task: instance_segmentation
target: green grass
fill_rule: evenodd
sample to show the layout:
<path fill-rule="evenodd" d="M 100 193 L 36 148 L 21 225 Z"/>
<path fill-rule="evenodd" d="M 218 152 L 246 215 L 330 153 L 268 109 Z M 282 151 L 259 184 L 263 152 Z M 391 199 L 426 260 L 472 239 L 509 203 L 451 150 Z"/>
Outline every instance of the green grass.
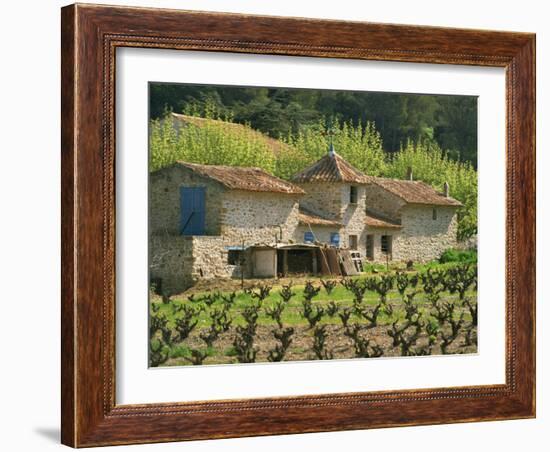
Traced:
<path fill-rule="evenodd" d="M 392 266 L 389 266 L 385 264 L 370 264 L 370 263 L 365 265 L 363 269 L 367 273 L 384 273 L 392 270 Z"/>
<path fill-rule="evenodd" d="M 477 251 L 466 251 L 467 257 L 461 258 L 464 260 L 445 260 L 443 263 L 441 260 L 436 260 L 425 263 L 420 263 L 413 266 L 414 270 L 420 273 L 423 273 L 430 269 L 435 270 L 439 269 L 443 270 L 463 264 L 477 264 Z M 442 253 L 445 254 L 446 252 Z"/>
<path fill-rule="evenodd" d="M 217 301 L 210 307 L 205 306 L 203 302 L 191 302 L 184 297 L 174 297 L 171 303 L 164 304 L 159 297 L 153 295 L 152 302 L 159 306 L 159 312 L 164 314 L 168 320 L 169 327 L 174 328 L 174 316 L 172 304 L 190 304 L 198 307 L 203 304 L 205 309 L 198 317 L 197 329 L 208 328 L 211 323 L 210 311 L 223 308 L 221 301 Z M 304 285 L 300 284 L 292 287 L 295 296 L 287 303 L 281 317 L 283 322 L 286 326 L 307 325 L 307 321 L 302 314 L 302 306 Z M 353 294 L 339 283 L 329 295 L 323 287 L 318 295 L 313 298 L 313 305 L 326 307 L 330 301 L 334 301 L 341 307 L 353 305 Z M 246 307 L 258 301 L 242 291 L 238 291 L 234 302 L 229 311 L 229 315 L 233 319 L 232 326 L 243 325 L 246 324 L 241 314 Z M 274 320 L 265 313 L 266 309 L 272 307 L 281 300 L 279 293 L 281 286 L 273 286 L 269 296 L 263 301 L 258 320 L 258 325 L 274 325 Z M 397 310 L 393 315 L 391 319 L 404 318 L 404 313 L 399 308 L 402 304 L 402 299 L 397 290 L 391 290 L 387 296 L 388 302 L 396 306 Z M 375 306 L 379 301 L 379 295 L 368 290 L 364 297 L 363 306 Z M 415 300 L 420 306 L 421 311 L 430 311 L 425 295 L 422 291 L 416 296 Z M 318 324 L 341 324 L 338 316 L 330 318 L 327 313 Z M 430 268 L 445 268 L 453 264 L 443 264 L 429 263 L 418 267 L 423 270 Z M 440 297 L 443 299 L 456 297 L 447 292 L 443 292 Z M 352 314 L 350 321 L 366 321 Z M 387 319 L 386 314 L 381 314 L 379 318 L 382 325 Z M 198 299 L 206 293 L 196 293 L 194 298 Z M 318 285 L 319 279 L 312 279 L 313 283 Z M 468 295 L 475 294 L 469 290 Z M 417 289 L 421 290 L 420 282 Z"/>

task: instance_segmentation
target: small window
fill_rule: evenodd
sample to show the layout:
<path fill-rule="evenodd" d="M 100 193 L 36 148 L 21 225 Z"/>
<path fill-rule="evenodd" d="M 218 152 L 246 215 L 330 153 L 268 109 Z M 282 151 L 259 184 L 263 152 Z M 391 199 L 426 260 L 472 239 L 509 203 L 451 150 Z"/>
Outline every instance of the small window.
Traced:
<path fill-rule="evenodd" d="M 314 237 L 313 232 L 309 231 L 308 231 L 304 233 L 304 243 L 313 243 L 314 241 Z"/>
<path fill-rule="evenodd" d="M 243 250 L 229 250 L 228 253 L 228 259 L 227 261 L 229 265 L 241 265 L 243 256 L 242 251 Z"/>
<path fill-rule="evenodd" d="M 349 248 L 352 250 L 357 250 L 357 244 L 358 240 L 357 235 L 349 235 Z"/>
<path fill-rule="evenodd" d="M 438 209 L 434 208 L 432 210 L 432 218 L 433 220 L 437 220 L 437 210 Z"/>
<path fill-rule="evenodd" d="M 349 199 L 350 204 L 357 204 L 357 187 L 355 186 L 350 186 L 350 201 Z"/>
<path fill-rule="evenodd" d="M 385 254 L 391 254 L 392 242 L 392 236 L 388 235 L 382 235 L 381 238 L 381 252 Z"/>
<path fill-rule="evenodd" d="M 340 237 L 339 233 L 334 232 L 330 234 L 330 243 L 332 246 L 339 247 L 340 241 Z"/>

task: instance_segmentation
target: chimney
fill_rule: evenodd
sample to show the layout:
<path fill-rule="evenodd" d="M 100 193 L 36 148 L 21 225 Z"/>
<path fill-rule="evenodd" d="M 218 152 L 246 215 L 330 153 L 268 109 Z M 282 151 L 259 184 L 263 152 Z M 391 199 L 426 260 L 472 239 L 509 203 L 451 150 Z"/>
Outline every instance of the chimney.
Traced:
<path fill-rule="evenodd" d="M 449 197 L 449 186 L 448 182 L 445 181 L 443 187 L 444 191 L 444 195 L 445 197 Z"/>
<path fill-rule="evenodd" d="M 413 179 L 413 172 L 412 167 L 408 166 L 410 167 L 407 168 L 406 179 L 412 181 Z"/>

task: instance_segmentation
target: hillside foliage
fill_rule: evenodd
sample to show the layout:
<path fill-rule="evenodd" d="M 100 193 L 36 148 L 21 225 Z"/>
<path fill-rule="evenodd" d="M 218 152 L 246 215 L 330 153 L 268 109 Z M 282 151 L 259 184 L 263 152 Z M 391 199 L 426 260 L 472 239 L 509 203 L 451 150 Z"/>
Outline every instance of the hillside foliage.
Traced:
<path fill-rule="evenodd" d="M 469 161 L 475 168 L 477 164 L 477 98 L 473 96 L 440 95 L 338 90 L 261 87 L 246 87 L 182 84 L 167 84 L 155 83 L 150 85 L 150 106 L 151 118 L 160 119 L 167 109 L 195 116 L 229 118 L 236 123 L 249 125 L 254 129 L 276 139 L 310 128 L 326 118 L 333 117 L 338 121 L 355 125 L 375 123 L 385 151 L 396 152 L 406 140 L 420 141 L 432 138 L 456 160 Z"/>

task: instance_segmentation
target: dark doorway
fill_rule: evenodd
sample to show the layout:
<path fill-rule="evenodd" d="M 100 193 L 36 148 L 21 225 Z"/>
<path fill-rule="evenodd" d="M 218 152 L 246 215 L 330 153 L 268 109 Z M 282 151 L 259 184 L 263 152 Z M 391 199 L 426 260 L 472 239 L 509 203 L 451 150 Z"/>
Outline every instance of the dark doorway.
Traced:
<path fill-rule="evenodd" d="M 312 254 L 311 250 L 301 250 L 288 250 L 288 273 L 313 273 L 313 262 Z"/>
<path fill-rule="evenodd" d="M 319 265 L 318 267 L 316 248 L 310 249 L 290 249 L 278 250 L 277 255 L 277 273 L 281 275 L 294 274 L 316 274 L 318 271 Z"/>
<path fill-rule="evenodd" d="M 386 255 L 390 255 L 391 257 L 392 251 L 392 236 L 390 235 L 384 235 L 382 236 L 381 237 L 381 252 Z"/>
<path fill-rule="evenodd" d="M 358 239 L 357 235 L 349 235 L 349 248 L 352 250 L 357 250 L 358 243 Z"/>
<path fill-rule="evenodd" d="M 372 260 L 374 259 L 374 235 L 370 234 L 366 236 L 366 255 L 367 259 Z"/>

